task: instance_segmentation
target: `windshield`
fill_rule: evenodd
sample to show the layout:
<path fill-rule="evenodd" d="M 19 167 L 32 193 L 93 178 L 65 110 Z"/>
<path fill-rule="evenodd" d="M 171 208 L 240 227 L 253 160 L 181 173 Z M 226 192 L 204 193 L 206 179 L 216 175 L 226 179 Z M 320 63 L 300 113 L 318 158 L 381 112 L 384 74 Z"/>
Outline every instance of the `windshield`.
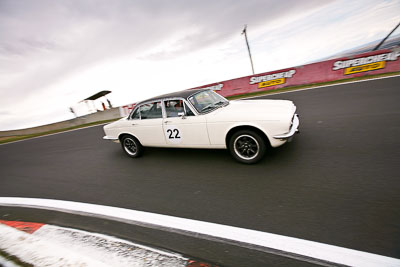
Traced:
<path fill-rule="evenodd" d="M 229 104 L 229 101 L 220 95 L 211 90 L 207 90 L 209 91 L 203 91 L 196 94 L 190 97 L 189 100 L 199 113 L 206 113 L 211 111 L 219 107 L 225 106 Z"/>

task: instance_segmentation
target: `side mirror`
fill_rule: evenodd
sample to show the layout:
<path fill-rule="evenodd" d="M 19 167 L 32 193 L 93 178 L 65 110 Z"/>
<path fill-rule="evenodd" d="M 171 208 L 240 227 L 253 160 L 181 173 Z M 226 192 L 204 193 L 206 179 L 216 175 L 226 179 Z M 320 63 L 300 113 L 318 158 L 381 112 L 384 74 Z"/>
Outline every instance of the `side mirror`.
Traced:
<path fill-rule="evenodd" d="M 183 119 L 186 119 L 185 114 L 184 112 L 179 112 L 178 115 L 180 117 Z"/>

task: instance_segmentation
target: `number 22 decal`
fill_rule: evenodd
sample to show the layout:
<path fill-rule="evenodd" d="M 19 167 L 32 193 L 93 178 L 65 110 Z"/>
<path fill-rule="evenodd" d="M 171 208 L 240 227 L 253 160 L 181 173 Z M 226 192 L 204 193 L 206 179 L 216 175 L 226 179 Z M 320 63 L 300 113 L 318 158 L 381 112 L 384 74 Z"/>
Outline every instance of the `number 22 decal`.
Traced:
<path fill-rule="evenodd" d="M 169 135 L 169 137 L 167 138 L 172 139 L 180 139 L 181 137 L 179 135 L 179 130 L 177 129 L 168 129 L 167 132 Z"/>

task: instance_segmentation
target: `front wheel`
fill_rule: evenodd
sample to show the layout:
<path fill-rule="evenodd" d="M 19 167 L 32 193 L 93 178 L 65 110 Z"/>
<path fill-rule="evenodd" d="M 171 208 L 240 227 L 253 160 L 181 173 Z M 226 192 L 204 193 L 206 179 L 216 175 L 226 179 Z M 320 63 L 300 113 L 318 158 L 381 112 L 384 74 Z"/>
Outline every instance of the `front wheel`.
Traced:
<path fill-rule="evenodd" d="M 233 157 L 238 161 L 242 163 L 249 164 L 253 164 L 261 160 L 265 153 L 266 149 L 266 145 L 264 139 L 257 133 L 253 131 L 249 130 L 242 130 L 233 134 L 229 141 L 229 150 Z"/>
<path fill-rule="evenodd" d="M 136 138 L 132 136 L 126 135 L 121 138 L 121 144 L 124 151 L 129 157 L 135 158 L 140 157 L 143 152 L 143 147 L 140 143 Z"/>

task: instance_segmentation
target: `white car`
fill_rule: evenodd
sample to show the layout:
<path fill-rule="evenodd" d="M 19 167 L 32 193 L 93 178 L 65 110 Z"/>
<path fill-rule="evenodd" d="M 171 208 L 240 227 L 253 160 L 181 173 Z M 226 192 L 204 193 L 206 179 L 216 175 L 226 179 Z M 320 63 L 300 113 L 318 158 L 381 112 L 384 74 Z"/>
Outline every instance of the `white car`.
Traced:
<path fill-rule="evenodd" d="M 234 158 L 240 162 L 250 164 L 259 161 L 264 155 L 267 148 L 280 146 L 289 140 L 298 131 L 299 121 L 296 111 L 296 107 L 291 100 L 239 100 L 229 101 L 212 90 L 197 89 L 199 90 L 187 90 L 160 96 L 143 101 L 137 104 L 129 116 L 104 126 L 105 135 L 104 139 L 120 142 L 123 150 L 129 156 L 135 158 L 141 155 L 144 147 L 166 147 L 228 149 Z"/>

